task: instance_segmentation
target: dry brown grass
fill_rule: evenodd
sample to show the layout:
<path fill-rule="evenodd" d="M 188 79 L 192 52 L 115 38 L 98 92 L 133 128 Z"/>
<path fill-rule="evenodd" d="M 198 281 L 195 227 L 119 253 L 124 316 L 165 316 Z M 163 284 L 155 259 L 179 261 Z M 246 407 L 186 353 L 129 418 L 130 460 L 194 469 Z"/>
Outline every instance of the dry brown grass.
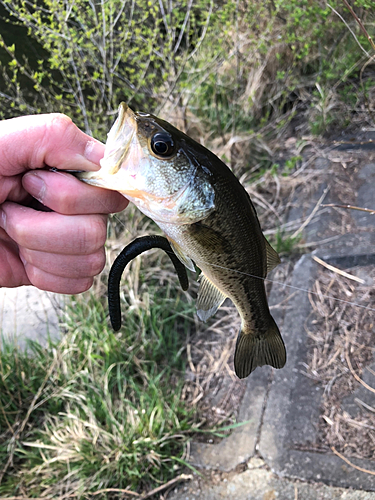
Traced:
<path fill-rule="evenodd" d="M 306 324 L 310 345 L 310 356 L 306 374 L 325 388 L 322 408 L 321 419 L 319 423 L 319 445 L 327 449 L 333 447 L 349 456 L 364 458 L 375 458 L 375 407 L 365 402 L 362 393 L 370 397 L 375 390 L 369 385 L 364 386 L 360 381 L 369 372 L 374 361 L 375 323 L 375 293 L 374 288 L 375 270 L 373 266 L 362 268 L 356 268 L 348 271 L 352 274 L 365 278 L 366 284 L 360 284 L 327 270 L 321 270 L 313 288 L 314 295 L 310 295 L 312 313 Z M 352 398 L 358 407 L 354 410 L 348 403 Z M 355 304 L 368 307 L 359 309 Z M 363 390 L 355 396 L 360 386 Z M 337 302 L 336 298 L 348 302 Z"/>
<path fill-rule="evenodd" d="M 208 326 L 197 323 L 195 332 L 189 340 L 187 347 L 187 366 L 185 390 L 185 396 L 191 405 L 196 405 L 202 419 L 209 425 L 219 425 L 236 416 L 244 389 L 244 384 L 235 375 L 233 367 L 233 358 L 236 340 L 240 326 L 240 318 L 234 306 L 230 304 L 223 306 Z"/>

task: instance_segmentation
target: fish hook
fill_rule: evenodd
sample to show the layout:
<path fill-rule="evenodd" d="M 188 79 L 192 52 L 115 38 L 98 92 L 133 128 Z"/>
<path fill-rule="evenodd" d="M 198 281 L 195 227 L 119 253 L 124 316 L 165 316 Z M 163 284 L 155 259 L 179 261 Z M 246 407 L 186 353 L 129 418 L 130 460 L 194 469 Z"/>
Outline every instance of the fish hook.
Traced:
<path fill-rule="evenodd" d="M 120 286 L 120 281 L 124 270 L 128 263 L 136 257 L 146 251 L 155 248 L 159 248 L 165 251 L 171 260 L 177 273 L 182 288 L 185 292 L 189 286 L 188 278 L 185 266 L 181 262 L 173 251 L 167 239 L 163 236 L 151 235 L 137 238 L 125 247 L 117 257 L 112 266 L 109 274 L 108 283 L 108 305 L 111 324 L 114 331 L 120 330 L 121 326 Z"/>

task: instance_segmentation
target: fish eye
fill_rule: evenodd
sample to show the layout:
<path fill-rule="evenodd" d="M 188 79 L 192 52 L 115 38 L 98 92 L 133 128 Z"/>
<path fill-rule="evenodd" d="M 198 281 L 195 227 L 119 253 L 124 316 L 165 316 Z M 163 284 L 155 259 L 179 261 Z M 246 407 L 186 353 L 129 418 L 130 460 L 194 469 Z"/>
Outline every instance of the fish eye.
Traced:
<path fill-rule="evenodd" d="M 171 156 L 174 152 L 175 146 L 174 142 L 172 138 L 169 134 L 163 132 L 159 132 L 154 135 L 151 140 L 151 148 L 154 154 L 161 157 L 167 157 Z"/>

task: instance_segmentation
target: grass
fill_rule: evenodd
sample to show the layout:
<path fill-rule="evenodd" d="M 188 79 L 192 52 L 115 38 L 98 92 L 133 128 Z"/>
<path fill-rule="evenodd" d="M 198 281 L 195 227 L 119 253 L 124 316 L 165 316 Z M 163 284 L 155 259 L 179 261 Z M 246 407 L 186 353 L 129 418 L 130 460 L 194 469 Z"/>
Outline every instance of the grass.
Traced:
<path fill-rule="evenodd" d="M 109 327 L 105 305 L 90 294 L 74 298 L 66 316 L 66 334 L 59 344 L 50 343 L 46 348 L 32 341 L 27 354 L 3 343 L 0 355 L 0 463 L 5 466 L 0 476 L 0 496 L 12 495 L 33 497 L 44 496 L 57 498 L 63 494 L 76 498 L 86 498 L 102 488 L 127 488 L 140 492 L 172 479 L 183 465 L 187 440 L 194 425 L 193 413 L 183 401 L 182 392 L 184 377 L 184 343 L 192 318 L 192 307 L 168 283 L 163 294 L 152 288 L 146 293 L 141 285 L 142 295 L 138 307 L 128 307 L 122 330 L 115 335 Z M 102 493 L 94 498 L 109 498 Z"/>
<path fill-rule="evenodd" d="M 291 255 L 299 252 L 298 245 L 303 237 L 300 233 L 296 236 L 289 235 L 281 229 L 277 229 L 272 239 L 271 244 L 276 251 L 280 255 Z"/>

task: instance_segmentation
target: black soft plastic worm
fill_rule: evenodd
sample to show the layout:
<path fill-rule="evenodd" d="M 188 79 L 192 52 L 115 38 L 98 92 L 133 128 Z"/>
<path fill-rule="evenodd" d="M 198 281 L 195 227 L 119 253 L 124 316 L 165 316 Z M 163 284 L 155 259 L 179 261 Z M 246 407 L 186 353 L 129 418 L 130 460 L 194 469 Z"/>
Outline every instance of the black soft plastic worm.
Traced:
<path fill-rule="evenodd" d="M 185 267 L 177 257 L 173 251 L 167 239 L 161 236 L 153 235 L 138 238 L 133 241 L 124 248 L 114 261 L 109 274 L 108 283 L 108 302 L 110 319 L 112 327 L 115 331 L 120 330 L 121 326 L 120 286 L 120 281 L 124 270 L 128 263 L 136 257 L 146 251 L 155 248 L 159 248 L 165 251 L 170 258 L 176 270 L 181 286 L 184 291 L 188 290 L 189 285 L 187 273 Z"/>

